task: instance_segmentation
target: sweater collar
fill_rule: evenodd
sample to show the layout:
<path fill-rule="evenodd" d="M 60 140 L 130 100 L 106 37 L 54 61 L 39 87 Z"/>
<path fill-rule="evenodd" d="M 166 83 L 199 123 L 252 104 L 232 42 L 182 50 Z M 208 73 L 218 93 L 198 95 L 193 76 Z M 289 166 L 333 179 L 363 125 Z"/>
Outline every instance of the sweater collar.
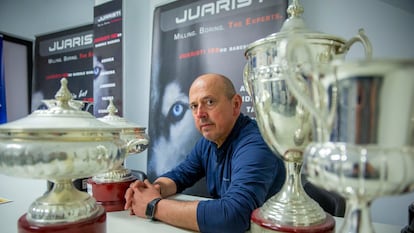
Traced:
<path fill-rule="evenodd" d="M 244 125 L 247 119 L 242 113 L 240 113 L 229 135 L 224 142 L 220 148 L 217 148 L 217 145 L 214 143 L 212 143 L 216 151 L 217 158 L 217 162 L 219 162 L 223 160 L 229 147 L 230 147 L 235 138 L 239 135 L 243 125 Z"/>

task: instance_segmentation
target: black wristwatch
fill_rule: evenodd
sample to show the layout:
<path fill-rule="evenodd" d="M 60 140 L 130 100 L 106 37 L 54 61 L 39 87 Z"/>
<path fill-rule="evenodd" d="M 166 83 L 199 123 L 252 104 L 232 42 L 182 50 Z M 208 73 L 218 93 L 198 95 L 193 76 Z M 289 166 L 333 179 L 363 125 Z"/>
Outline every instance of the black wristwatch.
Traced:
<path fill-rule="evenodd" d="M 145 213 L 147 218 L 152 220 L 156 220 L 154 215 L 155 215 L 156 206 L 161 199 L 162 201 L 162 198 L 156 198 L 154 199 L 148 203 L 146 209 Z"/>

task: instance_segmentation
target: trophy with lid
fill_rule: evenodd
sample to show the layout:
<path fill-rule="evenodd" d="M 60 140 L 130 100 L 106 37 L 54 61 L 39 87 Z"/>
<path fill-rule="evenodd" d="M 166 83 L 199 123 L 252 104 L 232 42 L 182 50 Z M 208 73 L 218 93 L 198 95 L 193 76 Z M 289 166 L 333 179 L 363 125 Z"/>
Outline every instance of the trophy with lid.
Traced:
<path fill-rule="evenodd" d="M 130 170 L 125 168 L 121 163 L 119 166 L 105 173 L 99 174 L 94 176 L 87 181 L 88 192 L 96 199 L 97 203 L 103 206 L 107 212 L 118 211 L 124 210 L 125 202 L 124 196 L 126 191 L 131 183 L 138 179 L 132 174 Z M 117 116 L 116 114 L 118 110 L 113 103 L 113 99 L 110 98 L 108 108 L 107 106 L 108 115 L 97 119 L 118 128 L 121 132 L 121 138 L 124 142 L 127 149 L 126 152 L 126 156 L 139 153 L 143 151 L 148 147 L 149 141 L 148 135 L 145 132 L 146 128 L 129 122 L 124 118 Z"/>
<path fill-rule="evenodd" d="M 107 171 L 122 164 L 125 154 L 125 147 L 120 135 L 120 130 L 98 120 L 89 113 L 80 109 L 83 104 L 72 99 L 72 95 L 67 87 L 67 79 L 62 79 L 60 88 L 55 96 L 55 100 L 45 100 L 48 109 L 35 111 L 27 117 L 8 123 L 0 125 L 0 172 L 7 175 L 49 180 L 54 183 L 53 188 L 37 199 L 32 203 L 27 212 L 18 219 L 18 233 L 49 233 L 53 232 L 68 233 L 88 232 L 93 233 L 106 233 L 106 213 L 104 208 L 96 203 L 95 199 L 86 192 L 79 191 L 73 185 L 72 180 L 77 178 L 88 177 Z"/>
<path fill-rule="evenodd" d="M 308 42 L 315 57 L 315 62 L 321 65 L 327 64 L 334 59 L 343 59 L 350 48 L 355 42 L 360 42 L 364 45 L 366 56 L 371 57 L 371 44 L 361 29 L 358 35 L 348 40 L 338 37 L 308 30 L 301 17 L 303 9 L 299 2 L 294 0 L 287 10 L 289 17 L 284 23 L 280 31 L 249 44 L 245 52 L 247 63 L 244 69 L 244 83 L 253 100 L 257 120 L 262 136 L 272 151 L 284 160 L 287 174 L 285 184 L 277 194 L 265 202 L 263 206 L 253 211 L 251 218 L 251 232 L 307 232 L 322 233 L 335 231 L 335 222 L 332 216 L 324 211 L 319 205 L 305 193 L 301 181 L 301 170 L 305 148 L 313 139 L 312 117 L 302 104 L 291 92 L 286 80 L 290 77 L 286 63 L 286 39 L 300 36 Z"/>

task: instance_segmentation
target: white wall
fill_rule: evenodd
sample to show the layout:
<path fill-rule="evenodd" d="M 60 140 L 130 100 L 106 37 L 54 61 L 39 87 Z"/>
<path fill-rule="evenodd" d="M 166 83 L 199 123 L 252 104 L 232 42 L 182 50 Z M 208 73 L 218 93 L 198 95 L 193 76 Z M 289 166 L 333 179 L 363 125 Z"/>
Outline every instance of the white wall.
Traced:
<path fill-rule="evenodd" d="M 29 90 L 29 87 L 27 78 L 29 70 L 28 69 L 28 65 L 21 65 L 27 63 L 27 59 L 28 55 L 27 46 L 13 42 L 5 40 L 3 40 L 3 51 L 4 73 L 6 92 L 6 101 L 7 117 L 7 121 L 12 121 L 23 117 L 27 115 L 29 110 L 29 92 L 17 92 L 13 90 Z M 16 76 L 23 77 L 18 79 L 14 78 Z"/>
<path fill-rule="evenodd" d="M 73 0 L 69 1 L 63 0 L 39 0 L 35 1 L 29 0 L 0 0 L 0 31 L 7 33 L 13 34 L 30 39 L 34 40 L 36 35 L 59 31 L 70 28 L 91 23 L 93 20 L 93 12 L 94 0 Z"/>
<path fill-rule="evenodd" d="M 412 24 L 414 17 L 414 1 L 410 0 L 394 0 L 386 2 L 395 2 L 396 7 L 403 3 L 405 4 L 405 9 L 395 7 L 384 2 L 386 0 L 345 0 L 331 0 L 327 1 L 321 0 L 314 0 L 310 1 L 302 0 L 303 5 L 305 9 L 304 18 L 309 28 L 319 31 L 339 36 L 348 39 L 355 35 L 359 28 L 364 28 L 374 48 L 374 57 L 409 58 L 414 58 L 414 49 L 411 45 L 414 38 L 414 33 Z M 361 50 L 356 49 L 349 54 L 350 58 L 357 57 L 361 57 Z"/>
<path fill-rule="evenodd" d="M 412 0 L 394 0 L 395 4 L 400 3 L 406 3 L 406 8 L 402 9 L 389 4 L 382 0 L 328 0 L 301 1 L 305 9 L 304 18 L 309 29 L 315 30 L 349 39 L 356 34 L 359 28 L 364 28 L 373 45 L 375 57 L 402 58 L 414 58 L 414 48 L 411 44 L 414 40 L 414 31 L 411 26 L 414 21 L 414 5 Z M 172 0 L 129 0 L 124 2 L 124 40 L 125 49 L 124 66 L 125 76 L 124 89 L 125 96 L 124 117 L 133 122 L 146 126 L 148 125 L 150 63 L 151 49 L 152 17 L 154 7 Z M 94 0 L 0 0 L 0 31 L 26 38 L 34 39 L 36 35 L 57 31 L 86 24 L 92 23 Z M 372 209 L 374 221 L 405 226 L 407 222 L 407 207 L 414 199 L 414 194 L 396 197 L 382 198 L 374 201 Z M 126 167 L 146 171 L 146 152 L 128 157 Z M 27 184 L 33 191 L 29 193 L 25 191 L 19 192 L 15 195 L 24 195 L 24 199 L 34 199 L 40 193 L 44 192 L 44 187 L 33 185 L 34 181 L 26 180 Z M 362 57 L 362 47 L 358 45 L 352 48 L 348 56 L 349 59 Z M 1 175 L 0 184 L 1 188 L 13 186 L 16 178 L 10 179 Z M 0 205 L 0 218 L 5 215 Z"/>

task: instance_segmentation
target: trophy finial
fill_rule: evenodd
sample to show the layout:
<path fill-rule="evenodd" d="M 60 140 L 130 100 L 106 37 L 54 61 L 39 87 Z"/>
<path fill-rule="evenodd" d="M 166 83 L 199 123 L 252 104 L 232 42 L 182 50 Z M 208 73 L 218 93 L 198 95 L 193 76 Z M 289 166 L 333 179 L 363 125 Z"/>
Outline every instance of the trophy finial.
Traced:
<path fill-rule="evenodd" d="M 108 114 L 108 115 L 113 116 L 118 112 L 118 110 L 114 104 L 113 102 L 113 98 L 109 98 L 109 102 L 110 102 L 107 108 Z"/>
<path fill-rule="evenodd" d="M 292 4 L 288 6 L 287 12 L 290 18 L 295 17 L 299 17 L 303 14 L 304 10 L 304 8 L 300 5 L 299 0 L 293 0 Z"/>
<path fill-rule="evenodd" d="M 66 78 L 62 78 L 60 82 L 61 83 L 61 87 L 60 88 L 55 95 L 55 99 L 57 100 L 58 107 L 59 106 L 63 107 L 64 106 L 69 108 L 68 102 L 73 98 L 67 86 L 68 81 L 67 80 Z"/>
<path fill-rule="evenodd" d="M 307 30 L 307 29 L 303 20 L 302 17 L 301 17 L 304 11 L 304 9 L 301 4 L 300 6 L 299 0 L 293 0 L 291 4 L 288 6 L 287 11 L 288 17 L 283 24 L 282 28 L 279 30 L 282 32 L 286 32 L 290 33 L 293 31 L 299 30 L 302 31 Z"/>

